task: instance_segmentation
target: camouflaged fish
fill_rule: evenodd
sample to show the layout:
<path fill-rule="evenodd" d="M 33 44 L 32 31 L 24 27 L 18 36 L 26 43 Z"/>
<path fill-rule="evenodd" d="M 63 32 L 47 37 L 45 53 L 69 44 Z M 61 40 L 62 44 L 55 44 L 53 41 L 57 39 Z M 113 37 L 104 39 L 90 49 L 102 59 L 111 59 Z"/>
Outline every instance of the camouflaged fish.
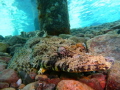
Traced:
<path fill-rule="evenodd" d="M 114 59 L 109 57 L 106 57 L 106 58 L 101 55 L 95 56 L 88 53 L 86 53 L 86 47 L 81 43 L 76 43 L 72 40 L 59 38 L 59 37 L 54 36 L 52 37 L 46 38 L 34 37 L 28 40 L 23 48 L 20 48 L 17 52 L 16 50 L 15 54 L 10 62 L 8 66 L 8 68 L 10 68 L 14 69 L 18 71 L 22 71 L 31 72 L 33 68 L 40 70 L 38 72 L 38 73 L 42 73 L 47 70 L 62 71 L 75 73 L 84 72 L 95 71 L 111 69 L 109 68 L 112 66 Z"/>

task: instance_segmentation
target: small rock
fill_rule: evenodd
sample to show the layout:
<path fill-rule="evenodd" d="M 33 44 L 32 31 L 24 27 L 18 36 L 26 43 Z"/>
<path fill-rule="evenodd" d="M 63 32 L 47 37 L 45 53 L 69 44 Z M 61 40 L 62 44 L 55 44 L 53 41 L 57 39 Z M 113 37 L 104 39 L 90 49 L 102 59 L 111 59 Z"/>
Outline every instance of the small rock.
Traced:
<path fill-rule="evenodd" d="M 55 86 L 57 85 L 53 84 L 48 84 L 45 82 L 38 82 L 33 86 L 35 86 L 35 90 L 55 90 Z"/>
<path fill-rule="evenodd" d="M 46 84 L 45 88 L 44 86 L 42 90 L 55 90 L 55 86 L 57 85 L 54 84 Z M 39 89 L 38 88 L 38 90 L 39 90 Z"/>
<path fill-rule="evenodd" d="M 55 84 L 56 85 L 61 81 L 60 78 L 52 78 L 54 79 L 49 79 L 48 78 L 47 83 L 51 84 Z"/>
<path fill-rule="evenodd" d="M 23 80 L 23 84 L 25 84 L 25 85 L 30 83 L 35 81 L 30 77 L 30 75 L 24 71 L 20 71 L 19 74 L 22 80 Z"/>
<path fill-rule="evenodd" d="M 10 87 L 16 88 L 20 87 L 16 84 L 18 83 L 12 83 L 11 82 Z"/>
<path fill-rule="evenodd" d="M 3 90 L 17 90 L 14 88 L 3 88 L 5 89 L 0 89 Z"/>
<path fill-rule="evenodd" d="M 2 71 L 6 68 L 7 64 L 2 62 L 0 62 L 0 71 Z"/>
<path fill-rule="evenodd" d="M 94 36 L 94 34 L 85 34 L 84 36 L 86 37 L 93 38 Z"/>
<path fill-rule="evenodd" d="M 4 82 L 0 82 L 0 89 L 7 88 L 9 87 L 9 84 Z"/>
<path fill-rule="evenodd" d="M 110 29 L 120 29 L 120 24 L 114 26 Z"/>
<path fill-rule="evenodd" d="M 84 33 L 79 33 L 75 35 L 78 37 L 84 37 Z"/>
<path fill-rule="evenodd" d="M 6 69 L 0 72 L 1 73 L 0 76 L 0 82 L 14 83 L 16 83 L 18 79 L 19 79 L 17 74 L 16 71 L 15 71 L 12 69 Z"/>
<path fill-rule="evenodd" d="M 95 90 L 104 90 L 105 89 L 106 81 L 106 75 L 101 74 L 103 73 L 97 73 L 99 74 L 94 74 L 87 77 L 85 77 L 79 80 L 81 82 L 86 84 Z"/>
<path fill-rule="evenodd" d="M 47 75 L 36 75 L 35 80 L 39 80 L 39 78 L 42 78 L 47 79 L 48 78 Z"/>
<path fill-rule="evenodd" d="M 64 39 L 66 39 L 72 36 L 73 35 L 67 34 L 61 34 L 58 36 Z"/>
<path fill-rule="evenodd" d="M 120 90 L 120 61 L 115 61 L 113 67 L 112 67 L 108 76 L 107 85 L 106 86 L 106 90 Z"/>
<path fill-rule="evenodd" d="M 34 83 L 31 83 L 25 86 L 22 90 L 35 90 L 35 86 L 36 82 L 32 82 Z"/>
<path fill-rule="evenodd" d="M 10 46 L 8 50 L 8 53 L 11 53 L 9 54 L 13 56 L 16 50 L 24 46 L 22 45 L 24 44 L 17 44 Z"/>
<path fill-rule="evenodd" d="M 12 46 L 12 45 L 19 44 L 24 44 L 25 43 L 27 39 L 20 36 L 14 36 L 10 38 L 7 42 L 8 44 Z"/>
<path fill-rule="evenodd" d="M 25 84 L 21 84 L 18 88 L 19 89 L 23 89 L 25 86 Z"/>
<path fill-rule="evenodd" d="M 19 79 L 18 80 L 16 83 L 19 87 L 22 83 L 22 79 L 21 78 Z"/>
<path fill-rule="evenodd" d="M 0 56 L 10 56 L 8 53 L 0 52 Z"/>
<path fill-rule="evenodd" d="M 58 90 L 95 90 L 85 84 L 75 80 L 63 80 L 59 82 L 56 88 Z"/>
<path fill-rule="evenodd" d="M 4 38 L 1 34 L 0 36 L 0 41 L 3 41 L 4 39 Z"/>
<path fill-rule="evenodd" d="M 84 43 L 88 40 L 84 37 L 80 37 L 72 36 L 68 39 L 70 39 L 76 42 L 77 43 Z"/>
<path fill-rule="evenodd" d="M 0 43 L 0 52 L 6 52 L 8 47 L 9 47 L 8 44 L 1 42 Z"/>
<path fill-rule="evenodd" d="M 0 56 L 0 60 L 4 62 L 8 63 L 8 61 L 12 58 L 9 56 Z"/>

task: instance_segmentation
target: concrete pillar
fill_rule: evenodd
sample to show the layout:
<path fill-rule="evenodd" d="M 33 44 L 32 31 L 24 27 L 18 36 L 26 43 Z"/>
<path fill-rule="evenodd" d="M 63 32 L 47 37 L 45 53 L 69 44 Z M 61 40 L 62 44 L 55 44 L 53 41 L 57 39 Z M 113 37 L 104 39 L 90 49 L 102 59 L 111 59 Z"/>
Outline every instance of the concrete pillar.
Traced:
<path fill-rule="evenodd" d="M 67 0 L 38 0 L 38 8 L 39 14 L 40 26 L 41 30 L 43 30 L 47 31 L 48 35 L 54 35 L 65 34 L 69 34 L 70 32 L 69 18 L 68 11 Z"/>

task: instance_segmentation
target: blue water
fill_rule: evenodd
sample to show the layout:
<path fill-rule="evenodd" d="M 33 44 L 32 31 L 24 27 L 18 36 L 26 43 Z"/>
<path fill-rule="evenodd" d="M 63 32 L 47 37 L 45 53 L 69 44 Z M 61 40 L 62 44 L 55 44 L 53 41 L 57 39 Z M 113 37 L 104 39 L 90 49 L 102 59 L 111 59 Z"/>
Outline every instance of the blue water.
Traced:
<path fill-rule="evenodd" d="M 70 25 L 71 27 L 69 28 L 76 28 L 89 26 L 98 25 L 108 22 L 112 22 L 118 20 L 120 20 L 120 0 L 68 0 L 68 7 L 69 13 Z M 21 31 L 25 31 L 27 32 L 35 30 L 34 21 L 34 20 L 37 16 L 36 4 L 35 0 L 22 0 L 22 3 L 21 0 L 0 0 L 0 34 L 4 36 L 9 35 L 15 35 L 20 34 Z"/>
<path fill-rule="evenodd" d="M 69 13 L 71 28 L 86 27 L 84 26 L 98 25 L 108 22 L 112 22 L 120 19 L 120 0 L 68 0 L 69 6 Z"/>

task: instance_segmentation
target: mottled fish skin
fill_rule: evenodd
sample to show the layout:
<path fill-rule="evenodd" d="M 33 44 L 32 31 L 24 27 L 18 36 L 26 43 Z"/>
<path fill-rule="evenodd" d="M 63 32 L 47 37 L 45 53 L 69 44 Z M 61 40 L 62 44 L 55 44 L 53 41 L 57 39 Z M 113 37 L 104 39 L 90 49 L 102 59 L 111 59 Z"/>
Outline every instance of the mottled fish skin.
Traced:
<path fill-rule="evenodd" d="M 20 50 L 16 51 L 14 55 L 10 61 L 7 68 L 15 69 L 17 71 L 24 71 L 30 73 L 33 69 L 37 69 L 38 71 L 39 67 L 41 69 L 37 72 L 41 73 L 45 72 L 47 70 L 62 71 L 67 72 L 71 72 L 75 73 L 84 72 L 95 71 L 111 69 L 109 68 L 112 66 L 114 59 L 110 57 L 104 57 L 101 55 L 99 55 L 95 56 L 91 54 L 86 52 L 87 51 L 86 48 L 83 43 L 77 43 L 72 40 L 68 39 L 63 39 L 55 36 L 47 38 L 45 37 L 39 38 L 41 37 L 34 37 L 29 39 L 26 43 L 24 47 L 19 49 Z"/>
<path fill-rule="evenodd" d="M 41 67 L 47 70 L 52 69 L 50 70 L 58 71 L 62 71 L 74 73 L 84 72 L 95 71 L 106 70 L 110 69 L 114 61 L 114 59 L 110 57 L 108 59 L 108 57 L 106 58 L 100 55 L 98 56 L 94 56 L 86 54 L 83 54 L 86 56 L 82 56 L 78 55 L 80 57 L 75 58 L 71 57 L 70 59 L 70 57 L 65 59 L 64 58 L 60 60 L 54 60 L 54 62 L 51 60 L 50 60 L 46 63 L 44 63 L 44 60 L 41 64 L 45 66 Z"/>

